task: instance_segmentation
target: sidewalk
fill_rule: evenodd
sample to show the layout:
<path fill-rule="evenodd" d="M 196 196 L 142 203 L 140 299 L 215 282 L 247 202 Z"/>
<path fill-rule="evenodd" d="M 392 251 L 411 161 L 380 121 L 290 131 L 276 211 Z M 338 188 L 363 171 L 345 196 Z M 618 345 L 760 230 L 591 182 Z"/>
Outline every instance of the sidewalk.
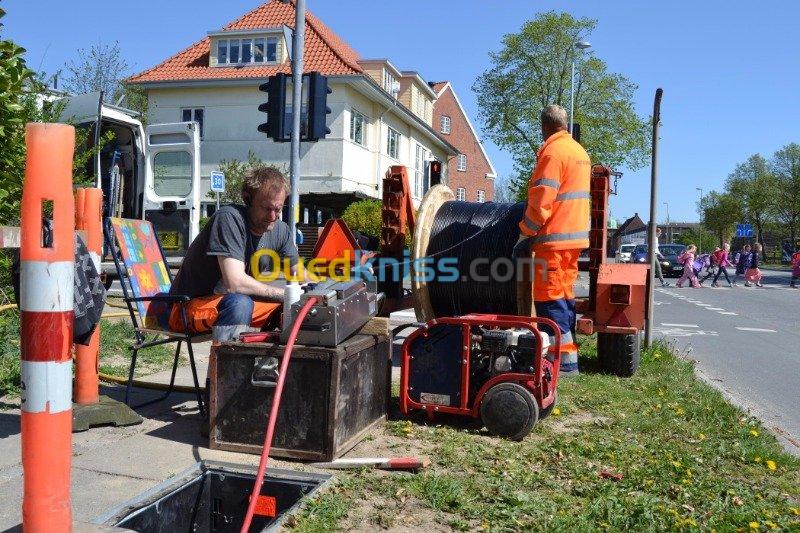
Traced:
<path fill-rule="evenodd" d="M 136 410 L 145 419 L 141 425 L 121 428 L 103 427 L 73 434 L 72 485 L 73 516 L 75 520 L 88 522 L 112 508 L 167 479 L 199 461 L 208 459 L 250 465 L 258 465 L 259 456 L 208 449 L 208 438 L 200 435 L 200 419 L 196 403 L 191 394 L 174 393 L 168 400 Z M 0 532 L 15 526 L 21 522 L 22 491 L 22 473 L 20 443 L 20 423 L 19 400 L 0 399 L 0 495 Z M 194 345 L 200 383 L 205 383 L 210 346 L 210 342 Z M 393 314 L 390 320 L 391 327 L 416 320 L 411 309 Z M 305 471 L 316 471 L 299 463 L 270 459 L 270 466 Z M 159 396 L 163 392 L 134 389 L 132 399 L 134 404 Z M 193 385 L 188 363 L 178 368 L 176 384 Z M 100 393 L 119 400 L 124 398 L 124 386 L 102 386 Z M 357 445 L 350 453 L 351 457 L 375 455 L 368 442 Z M 141 378 L 144 381 L 169 383 L 170 370 Z M 393 368 L 394 379 L 399 379 L 399 368 Z M 395 341 L 395 353 L 400 346 Z"/>

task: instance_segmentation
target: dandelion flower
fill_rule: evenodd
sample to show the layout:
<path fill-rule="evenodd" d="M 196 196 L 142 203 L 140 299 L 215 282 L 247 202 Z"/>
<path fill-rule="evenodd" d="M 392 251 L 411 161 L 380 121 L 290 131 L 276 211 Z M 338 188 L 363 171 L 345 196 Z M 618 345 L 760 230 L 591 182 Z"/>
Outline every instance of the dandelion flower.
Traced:
<path fill-rule="evenodd" d="M 775 461 L 771 460 L 767 460 L 766 463 L 767 466 L 769 470 L 773 471 L 776 470 L 776 465 Z"/>
<path fill-rule="evenodd" d="M 752 428 L 749 432 L 750 435 L 754 437 L 758 437 L 759 436 L 759 432 L 757 430 L 753 429 Z"/>
<path fill-rule="evenodd" d="M 552 413 L 555 416 L 559 416 L 561 413 L 560 409 L 556 407 L 557 408 L 553 408 Z"/>

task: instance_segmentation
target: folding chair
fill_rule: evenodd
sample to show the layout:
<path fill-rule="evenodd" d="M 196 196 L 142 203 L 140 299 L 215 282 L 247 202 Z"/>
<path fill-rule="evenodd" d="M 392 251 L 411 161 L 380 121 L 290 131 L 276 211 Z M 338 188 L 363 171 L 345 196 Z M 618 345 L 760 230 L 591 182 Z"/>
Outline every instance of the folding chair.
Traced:
<path fill-rule="evenodd" d="M 166 399 L 173 391 L 181 344 L 186 342 L 195 390 L 201 416 L 206 416 L 198 379 L 192 343 L 208 341 L 212 336 L 205 334 L 195 334 L 190 331 L 185 305 L 191 299 L 185 295 L 169 295 L 173 277 L 167 265 L 161 244 L 149 221 L 110 217 L 106 219 L 105 238 L 113 259 L 135 332 L 135 342 L 131 347 L 132 355 L 124 401 L 128 406 L 138 352 L 143 349 L 159 345 L 177 342 L 168 390 L 164 395 L 135 406 L 140 407 Z M 180 305 L 183 328 L 181 332 L 171 331 L 168 324 L 170 313 L 173 305 Z M 153 334 L 153 340 L 147 341 L 145 336 Z"/>

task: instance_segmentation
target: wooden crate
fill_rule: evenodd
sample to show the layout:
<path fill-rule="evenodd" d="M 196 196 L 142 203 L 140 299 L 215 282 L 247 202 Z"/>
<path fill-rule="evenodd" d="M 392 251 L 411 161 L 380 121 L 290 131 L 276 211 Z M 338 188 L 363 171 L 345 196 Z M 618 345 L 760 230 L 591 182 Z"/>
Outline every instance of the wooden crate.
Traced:
<path fill-rule="evenodd" d="M 271 454 L 275 456 L 310 460 L 329 461 L 340 456 L 357 444 L 367 432 L 385 421 L 391 386 L 391 345 L 388 335 L 372 335 L 356 334 L 335 348 L 297 345 L 293 351 L 285 384 Z M 211 355 L 209 366 L 210 388 L 210 446 L 214 449 L 260 454 L 273 397 L 274 389 L 254 385 L 251 381 L 256 360 L 269 356 L 281 359 L 284 346 L 270 343 L 227 343 L 220 346 Z"/>

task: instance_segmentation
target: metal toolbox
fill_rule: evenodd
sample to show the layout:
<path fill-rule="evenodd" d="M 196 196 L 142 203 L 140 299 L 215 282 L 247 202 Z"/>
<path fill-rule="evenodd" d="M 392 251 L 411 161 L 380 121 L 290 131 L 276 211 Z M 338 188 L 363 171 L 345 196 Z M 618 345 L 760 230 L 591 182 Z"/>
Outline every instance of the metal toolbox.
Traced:
<path fill-rule="evenodd" d="M 328 461 L 340 456 L 358 443 L 368 431 L 385 421 L 391 382 L 390 345 L 389 335 L 372 335 L 356 334 L 335 348 L 296 345 L 289 365 L 271 453 L 275 456 L 311 460 Z M 281 344 L 263 343 L 225 343 L 212 352 L 209 365 L 210 391 L 210 448 L 258 454 L 262 448 L 265 430 L 274 392 L 273 381 L 285 347 Z"/>

